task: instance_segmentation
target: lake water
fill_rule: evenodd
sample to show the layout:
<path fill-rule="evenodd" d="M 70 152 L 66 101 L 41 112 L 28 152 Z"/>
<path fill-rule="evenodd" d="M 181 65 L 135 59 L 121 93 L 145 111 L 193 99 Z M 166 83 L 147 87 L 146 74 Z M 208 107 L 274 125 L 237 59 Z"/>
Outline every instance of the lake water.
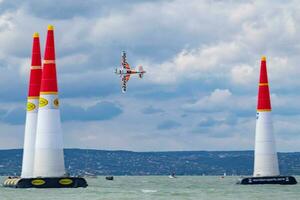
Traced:
<path fill-rule="evenodd" d="M 166 176 L 116 176 L 114 181 L 108 181 L 103 177 L 87 179 L 89 187 L 85 188 L 69 189 L 16 189 L 0 187 L 0 200 L 145 200 L 219 200 L 291 200 L 296 200 L 300 199 L 300 184 L 287 186 L 277 185 L 237 185 L 235 184 L 238 177 L 226 177 L 222 179 L 216 176 L 180 176 L 175 179 L 171 179 Z M 295 178 L 300 181 L 300 177 Z M 4 178 L 2 177 L 2 183 Z"/>

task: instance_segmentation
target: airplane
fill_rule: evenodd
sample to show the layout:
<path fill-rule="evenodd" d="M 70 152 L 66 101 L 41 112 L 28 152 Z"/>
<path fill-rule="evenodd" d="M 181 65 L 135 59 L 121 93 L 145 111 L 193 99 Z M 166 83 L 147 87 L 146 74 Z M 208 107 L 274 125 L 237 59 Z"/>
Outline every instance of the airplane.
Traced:
<path fill-rule="evenodd" d="M 130 68 L 130 66 L 127 61 L 126 52 L 124 51 L 122 51 L 121 58 L 121 67 L 116 69 L 115 68 L 115 73 L 121 77 L 121 84 L 122 92 L 125 93 L 127 89 L 127 82 L 129 81 L 130 77 L 130 75 L 134 74 L 138 74 L 139 78 L 142 78 L 143 76 L 146 72 L 141 65 L 140 67 L 139 65 L 138 70 L 137 70 Z"/>

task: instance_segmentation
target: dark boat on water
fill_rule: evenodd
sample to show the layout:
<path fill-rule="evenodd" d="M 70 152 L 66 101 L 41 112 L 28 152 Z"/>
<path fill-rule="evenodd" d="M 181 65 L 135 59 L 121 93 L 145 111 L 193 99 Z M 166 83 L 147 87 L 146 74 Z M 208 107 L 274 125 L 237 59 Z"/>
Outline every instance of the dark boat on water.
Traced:
<path fill-rule="evenodd" d="M 114 180 L 114 177 L 112 176 L 106 176 L 105 179 L 108 180 Z"/>

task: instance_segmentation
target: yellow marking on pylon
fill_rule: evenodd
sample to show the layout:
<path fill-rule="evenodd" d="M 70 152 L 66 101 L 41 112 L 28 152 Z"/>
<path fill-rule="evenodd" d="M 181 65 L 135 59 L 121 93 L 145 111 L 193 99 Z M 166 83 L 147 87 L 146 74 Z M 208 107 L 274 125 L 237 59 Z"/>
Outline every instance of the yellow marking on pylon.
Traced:
<path fill-rule="evenodd" d="M 28 96 L 27 100 L 28 99 L 39 99 L 39 96 Z"/>
<path fill-rule="evenodd" d="M 42 185 L 46 183 L 44 180 L 40 179 L 36 179 L 30 182 L 34 185 Z"/>
<path fill-rule="evenodd" d="M 270 84 L 266 83 L 259 83 L 259 86 L 268 86 Z"/>
<path fill-rule="evenodd" d="M 34 32 L 33 37 L 35 38 L 39 37 L 39 33 L 38 32 Z"/>
<path fill-rule="evenodd" d="M 56 95 L 58 94 L 58 92 L 54 92 L 53 90 L 53 92 L 49 91 L 50 92 L 40 92 L 40 95 L 47 95 L 51 94 Z"/>
<path fill-rule="evenodd" d="M 35 104 L 31 102 L 27 102 L 27 111 L 31 111 L 35 109 L 36 107 L 36 105 Z"/>
<path fill-rule="evenodd" d="M 270 109 L 257 109 L 257 112 L 270 112 L 272 110 Z"/>
<path fill-rule="evenodd" d="M 48 25 L 48 30 L 54 30 L 54 26 L 52 25 Z"/>
<path fill-rule="evenodd" d="M 39 107 L 43 107 L 47 105 L 48 104 L 48 100 L 44 98 L 40 97 L 39 100 Z"/>
<path fill-rule="evenodd" d="M 45 64 L 55 64 L 55 60 L 44 60 L 43 64 L 44 63 Z"/>
<path fill-rule="evenodd" d="M 74 182 L 70 179 L 66 178 L 62 179 L 60 179 L 59 182 L 60 184 L 65 185 L 69 185 L 73 183 Z"/>
<path fill-rule="evenodd" d="M 31 66 L 30 70 L 31 69 L 33 70 L 36 69 L 41 69 L 41 66 Z"/>

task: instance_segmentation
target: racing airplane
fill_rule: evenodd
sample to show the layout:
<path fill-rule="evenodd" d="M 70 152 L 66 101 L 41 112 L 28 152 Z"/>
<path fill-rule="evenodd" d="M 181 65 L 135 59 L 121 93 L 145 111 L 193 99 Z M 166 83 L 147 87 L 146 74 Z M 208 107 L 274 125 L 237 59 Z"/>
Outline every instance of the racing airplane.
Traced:
<path fill-rule="evenodd" d="M 121 63 L 121 67 L 119 69 L 115 69 L 115 73 L 119 75 L 120 75 L 121 79 L 121 84 L 122 92 L 125 93 L 127 89 L 127 82 L 129 81 L 130 77 L 130 75 L 134 74 L 138 74 L 139 78 L 142 78 L 146 71 L 144 71 L 142 66 L 139 66 L 137 70 L 130 68 L 130 66 L 127 61 L 126 54 L 126 52 L 124 51 L 122 51 Z"/>

